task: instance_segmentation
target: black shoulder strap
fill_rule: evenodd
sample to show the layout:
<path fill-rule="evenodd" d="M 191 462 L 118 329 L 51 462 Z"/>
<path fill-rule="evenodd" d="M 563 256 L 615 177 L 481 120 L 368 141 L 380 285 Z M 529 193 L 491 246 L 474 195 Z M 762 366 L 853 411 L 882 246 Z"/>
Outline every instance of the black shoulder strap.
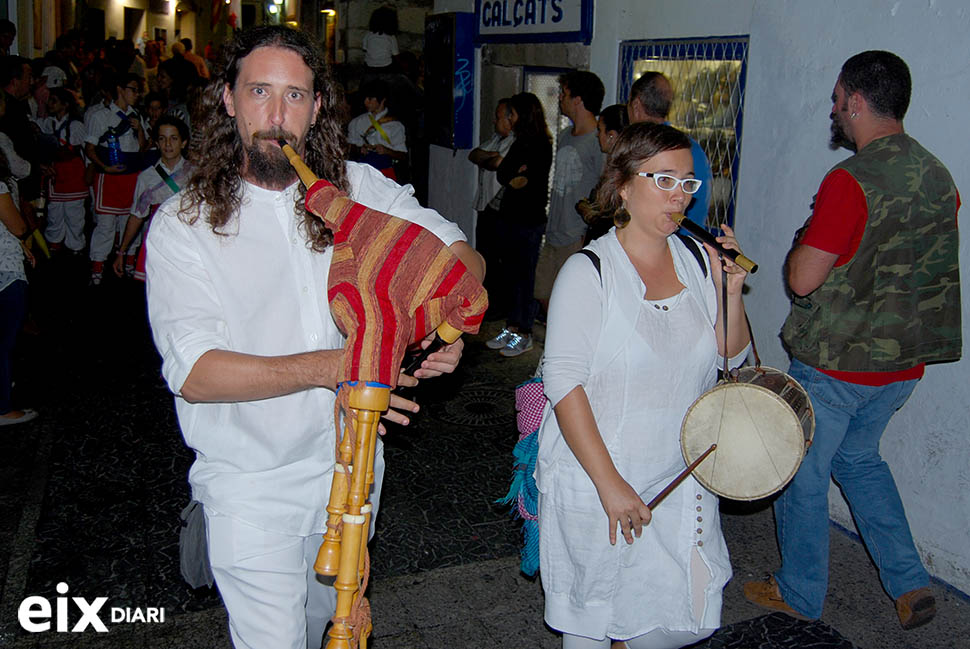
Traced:
<path fill-rule="evenodd" d="M 582 254 L 590 259 L 602 283 L 601 265 L 601 261 L 597 254 L 585 248 L 584 248 L 580 250 L 579 249 L 578 254 Z"/>
<path fill-rule="evenodd" d="M 700 267 L 705 278 L 707 277 L 707 268 L 704 261 L 703 254 L 696 240 L 692 237 L 679 232 L 676 233 L 676 234 L 692 254 L 700 266 Z"/>
<path fill-rule="evenodd" d="M 705 264 L 703 254 L 696 240 L 687 235 L 677 232 L 676 234 L 681 240 L 692 254 L 699 265 L 705 278 L 707 277 L 707 268 Z M 597 254 L 588 249 L 584 248 L 577 253 L 588 257 L 596 270 L 602 282 L 601 265 L 601 261 Z"/>

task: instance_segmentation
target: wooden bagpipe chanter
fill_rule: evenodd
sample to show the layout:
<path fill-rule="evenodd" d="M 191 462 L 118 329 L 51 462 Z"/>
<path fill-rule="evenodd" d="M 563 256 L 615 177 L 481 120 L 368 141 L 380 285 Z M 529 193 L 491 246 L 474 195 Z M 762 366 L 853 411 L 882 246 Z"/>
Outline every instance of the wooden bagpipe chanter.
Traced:
<path fill-rule="evenodd" d="M 435 340 L 411 366 L 420 367 L 421 360 L 441 346 L 456 341 L 463 332 L 477 333 L 488 304 L 485 289 L 451 250 L 432 233 L 419 225 L 357 204 L 326 180 L 318 179 L 291 146 L 281 139 L 278 143 L 306 186 L 306 208 L 324 222 L 333 234 L 333 256 L 329 270 L 328 293 L 331 315 L 346 338 L 343 363 L 338 373 L 335 422 L 338 438 L 335 470 L 329 499 L 327 529 L 314 568 L 318 574 L 336 577 L 337 605 L 326 648 L 331 649 L 366 647 L 371 628 L 369 606 L 364 594 L 369 573 L 367 542 L 372 510 L 368 495 L 374 480 L 374 459 L 380 417 L 389 407 L 391 392 L 396 386 L 406 348 L 435 332 Z"/>

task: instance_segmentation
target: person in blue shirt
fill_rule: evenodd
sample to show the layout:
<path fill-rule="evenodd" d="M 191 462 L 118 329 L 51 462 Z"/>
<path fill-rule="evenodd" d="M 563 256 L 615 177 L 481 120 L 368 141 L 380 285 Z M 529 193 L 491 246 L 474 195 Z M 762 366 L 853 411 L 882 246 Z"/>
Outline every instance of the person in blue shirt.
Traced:
<path fill-rule="evenodd" d="M 673 99 L 673 87 L 669 80 L 660 72 L 649 71 L 640 76 L 632 85 L 627 105 L 629 117 L 631 124 L 643 122 L 666 123 Z M 705 228 L 711 199 L 711 191 L 713 175 L 709 161 L 704 151 L 696 140 L 690 137 L 695 177 L 703 181 L 700 190 L 695 194 L 686 212 L 687 218 Z"/>

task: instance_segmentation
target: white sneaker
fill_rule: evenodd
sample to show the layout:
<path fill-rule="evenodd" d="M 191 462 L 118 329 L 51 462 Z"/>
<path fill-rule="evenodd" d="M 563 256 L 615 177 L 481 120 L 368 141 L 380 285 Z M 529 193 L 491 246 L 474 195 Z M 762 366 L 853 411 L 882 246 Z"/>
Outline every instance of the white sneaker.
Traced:
<path fill-rule="evenodd" d="M 486 346 L 490 349 L 498 350 L 501 349 L 507 345 L 510 339 L 514 334 L 508 328 L 503 328 L 497 336 L 486 342 Z"/>
<path fill-rule="evenodd" d="M 32 409 L 23 409 L 21 415 L 17 417 L 0 416 L 0 426 L 14 425 L 28 422 L 38 418 L 38 412 Z"/>
<path fill-rule="evenodd" d="M 528 334 L 524 335 L 516 333 L 512 333 L 507 345 L 499 353 L 505 357 L 514 357 L 533 349 L 533 343 L 532 336 Z"/>

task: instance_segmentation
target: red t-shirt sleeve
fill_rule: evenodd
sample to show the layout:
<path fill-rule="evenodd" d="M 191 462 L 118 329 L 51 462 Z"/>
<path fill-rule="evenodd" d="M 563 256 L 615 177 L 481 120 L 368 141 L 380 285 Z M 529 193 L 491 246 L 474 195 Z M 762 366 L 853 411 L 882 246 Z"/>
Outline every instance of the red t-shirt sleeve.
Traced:
<path fill-rule="evenodd" d="M 834 266 L 841 266 L 848 262 L 856 251 L 864 233 L 868 212 L 865 196 L 858 182 L 844 169 L 836 169 L 825 177 L 816 196 L 812 216 L 808 227 L 802 237 L 800 243 L 840 256 Z"/>

